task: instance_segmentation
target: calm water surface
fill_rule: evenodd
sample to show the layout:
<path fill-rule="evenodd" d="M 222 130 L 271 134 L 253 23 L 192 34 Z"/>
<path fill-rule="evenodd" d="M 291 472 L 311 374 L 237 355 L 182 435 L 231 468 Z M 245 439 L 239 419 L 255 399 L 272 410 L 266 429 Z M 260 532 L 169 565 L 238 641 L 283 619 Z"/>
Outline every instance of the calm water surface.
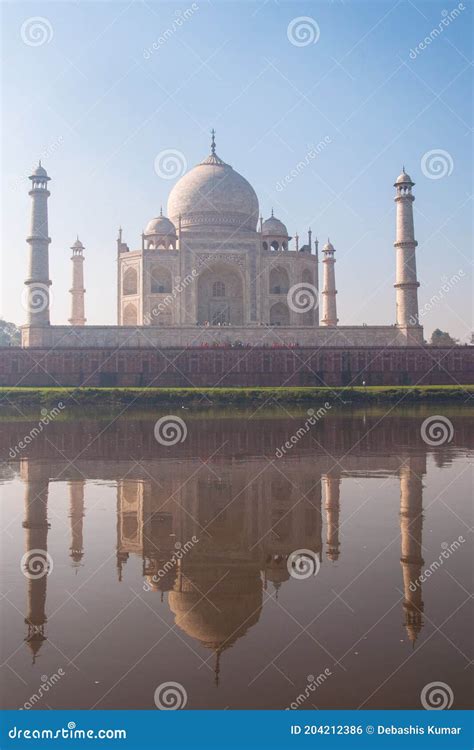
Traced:
<path fill-rule="evenodd" d="M 178 411 L 188 430 L 185 440 L 167 448 L 155 440 L 154 427 L 160 413 L 115 418 L 61 415 L 12 458 L 12 450 L 38 423 L 40 415 L 4 417 L 0 423 L 2 539 L 2 705 L 8 708 L 155 709 L 154 694 L 159 684 L 178 682 L 187 693 L 187 708 L 284 708 L 298 700 L 302 708 L 419 708 L 422 687 L 440 680 L 452 689 L 455 709 L 469 707 L 472 684 L 471 536 L 472 460 L 474 444 L 472 410 L 439 406 L 433 410 L 331 411 L 282 453 L 280 449 L 307 420 L 306 410 L 229 413 Z M 419 430 L 425 418 L 440 411 L 453 424 L 454 438 L 439 447 L 426 444 Z M 48 551 L 49 575 L 36 575 L 24 560 L 34 550 Z M 291 565 L 292 553 L 303 549 L 312 567 L 308 578 Z M 39 690 L 46 678 L 52 680 L 48 690 Z"/>

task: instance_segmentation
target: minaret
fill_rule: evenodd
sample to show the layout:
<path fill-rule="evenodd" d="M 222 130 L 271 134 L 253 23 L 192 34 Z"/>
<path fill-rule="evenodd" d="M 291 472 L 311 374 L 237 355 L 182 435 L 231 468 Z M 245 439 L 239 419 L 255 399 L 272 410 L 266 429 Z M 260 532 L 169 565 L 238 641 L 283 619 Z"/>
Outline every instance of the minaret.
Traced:
<path fill-rule="evenodd" d="M 417 242 L 414 235 L 413 206 L 414 197 L 412 193 L 413 182 L 403 166 L 403 172 L 397 179 L 394 185 L 396 189 L 396 240 L 394 244 L 396 251 L 396 322 L 398 327 L 405 328 L 419 327 L 418 306 L 418 291 L 419 284 L 417 280 L 416 265 L 416 252 Z"/>
<path fill-rule="evenodd" d="M 323 266 L 322 312 L 321 325 L 329 327 L 335 327 L 338 323 L 336 303 L 336 296 L 337 292 L 335 282 L 335 271 L 334 267 L 335 263 L 334 255 L 335 249 L 329 240 L 323 248 L 324 257 L 322 262 Z"/>
<path fill-rule="evenodd" d="M 27 324 L 31 326 L 48 326 L 50 322 L 50 298 L 49 288 L 51 284 L 49 277 L 49 245 L 51 241 L 48 235 L 48 219 L 47 200 L 50 195 L 47 182 L 51 179 L 39 161 L 39 165 L 29 178 L 33 184 L 29 194 L 32 198 L 31 231 L 27 241 L 29 245 L 28 262 L 28 273 L 25 283 L 27 287 L 26 303 L 27 313 Z"/>
<path fill-rule="evenodd" d="M 84 273 L 83 269 L 84 257 L 83 253 L 84 248 L 78 237 L 71 248 L 72 252 L 72 287 L 70 290 L 71 296 L 71 316 L 69 319 L 70 324 L 74 326 L 84 326 L 86 320 L 84 306 L 84 296 L 85 292 L 84 285 Z"/>
<path fill-rule="evenodd" d="M 401 542 L 401 562 L 403 574 L 404 598 L 403 606 L 405 618 L 405 625 L 409 640 L 414 644 L 423 625 L 423 609 L 422 592 L 420 576 L 424 562 L 421 552 L 422 548 L 422 527 L 423 523 L 422 506 L 422 467 L 416 466 L 416 472 L 411 464 L 417 459 L 410 459 L 400 468 L 400 520 Z"/>
<path fill-rule="evenodd" d="M 318 294 L 317 306 L 316 310 L 315 319 L 315 325 L 318 326 L 320 325 L 320 311 L 319 288 L 319 242 L 317 237 L 314 242 L 315 256 L 315 284 Z"/>
<path fill-rule="evenodd" d="M 341 479 L 338 474 L 331 473 L 323 477 L 325 489 L 325 501 L 324 506 L 326 513 L 326 522 L 327 528 L 326 533 L 327 557 L 333 561 L 337 561 L 340 553 L 339 530 L 340 500 L 340 489 Z"/>
<path fill-rule="evenodd" d="M 28 629 L 25 640 L 31 651 L 34 663 L 39 650 L 46 638 L 44 631 L 47 620 L 45 610 L 46 605 L 47 579 L 49 571 L 49 557 L 47 551 L 47 540 L 49 525 L 47 518 L 47 509 L 49 480 L 43 476 L 44 469 L 42 465 L 32 465 L 28 459 L 22 459 L 20 466 L 20 476 L 26 483 L 25 506 L 25 520 L 22 525 L 25 530 L 25 554 L 23 558 L 23 572 L 27 580 L 27 591 L 28 611 L 25 621 Z"/>
<path fill-rule="evenodd" d="M 84 509 L 84 491 L 85 481 L 81 479 L 75 480 L 69 482 L 70 507 L 70 515 L 71 539 L 70 556 L 73 562 L 74 567 L 78 568 L 83 556 L 83 519 L 85 514 Z"/>

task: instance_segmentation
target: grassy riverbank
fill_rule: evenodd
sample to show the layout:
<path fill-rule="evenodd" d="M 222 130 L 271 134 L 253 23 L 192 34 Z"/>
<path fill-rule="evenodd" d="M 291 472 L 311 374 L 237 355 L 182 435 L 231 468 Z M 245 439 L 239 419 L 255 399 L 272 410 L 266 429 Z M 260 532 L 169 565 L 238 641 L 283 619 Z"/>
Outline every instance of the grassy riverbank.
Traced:
<path fill-rule="evenodd" d="M 221 406 L 241 405 L 264 403 L 270 400 L 288 404 L 302 404 L 329 401 L 333 406 L 335 400 L 338 405 L 388 402 L 393 403 L 416 403 L 449 402 L 462 403 L 471 401 L 474 397 L 474 385 L 468 386 L 384 386 L 337 388 L 324 387 L 262 388 L 0 388 L 0 407 L 19 406 L 53 406 L 62 401 L 63 403 L 97 407 L 108 406 L 165 406 L 198 404 L 203 405 L 210 403 Z"/>

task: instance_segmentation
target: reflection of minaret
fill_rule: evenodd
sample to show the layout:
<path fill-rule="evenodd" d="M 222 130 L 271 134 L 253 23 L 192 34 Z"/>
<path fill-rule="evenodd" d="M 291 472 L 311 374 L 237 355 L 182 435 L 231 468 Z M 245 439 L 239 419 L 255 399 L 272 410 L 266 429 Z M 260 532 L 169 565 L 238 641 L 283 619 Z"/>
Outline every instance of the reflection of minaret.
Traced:
<path fill-rule="evenodd" d="M 34 663 L 38 652 L 45 638 L 44 629 L 47 620 L 45 612 L 47 581 L 47 573 L 41 574 L 41 570 L 46 571 L 47 538 L 49 526 L 47 519 L 47 508 L 49 479 L 40 478 L 41 466 L 33 466 L 26 460 L 21 461 L 21 475 L 26 483 L 25 506 L 25 518 L 23 525 L 25 532 L 25 551 L 23 571 L 28 581 L 27 591 L 28 611 L 25 621 L 28 629 L 26 641 L 32 653 Z"/>
<path fill-rule="evenodd" d="M 83 531 L 84 505 L 84 490 L 85 480 L 74 480 L 69 482 L 70 506 L 71 543 L 70 552 L 74 567 L 78 568 L 83 555 Z"/>
<path fill-rule="evenodd" d="M 422 486 L 421 469 L 414 471 L 412 460 L 408 460 L 400 469 L 400 518 L 401 540 L 401 563 L 403 572 L 405 625 L 409 639 L 414 644 L 423 626 L 423 606 L 421 583 L 419 579 L 424 561 L 421 554 L 422 544 L 422 527 L 423 523 L 422 508 Z"/>
<path fill-rule="evenodd" d="M 340 487 L 341 481 L 339 473 L 332 473 L 324 476 L 323 478 L 325 490 L 325 502 L 324 506 L 326 514 L 327 531 L 326 534 L 327 556 L 330 560 L 337 561 L 339 557 L 340 542 L 339 541 L 339 526 L 340 504 Z"/>

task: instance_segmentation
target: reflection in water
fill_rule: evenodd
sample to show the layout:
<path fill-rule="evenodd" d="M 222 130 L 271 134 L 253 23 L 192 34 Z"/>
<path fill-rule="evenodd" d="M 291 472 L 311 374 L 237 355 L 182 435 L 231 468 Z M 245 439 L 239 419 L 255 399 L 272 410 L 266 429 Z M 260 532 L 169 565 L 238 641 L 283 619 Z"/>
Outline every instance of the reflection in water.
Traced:
<path fill-rule="evenodd" d="M 348 517 L 350 497 L 344 494 L 347 479 L 356 478 L 360 485 L 372 478 L 398 476 L 400 491 L 400 558 L 402 573 L 403 619 L 408 638 L 414 646 L 424 626 L 424 605 L 419 577 L 423 569 L 423 480 L 427 472 L 427 449 L 411 426 L 400 420 L 396 430 L 390 420 L 377 424 L 368 449 L 367 427 L 356 422 L 352 434 L 352 447 L 347 445 L 347 429 L 342 432 L 333 424 L 324 428 L 333 440 L 324 442 L 324 433 L 294 448 L 291 456 L 275 461 L 272 453 L 249 449 L 249 440 L 254 441 L 256 432 L 239 434 L 239 420 L 227 420 L 228 424 L 208 422 L 189 424 L 191 439 L 182 458 L 178 446 L 166 449 L 147 442 L 153 422 L 122 422 L 122 449 L 117 450 L 116 433 L 111 431 L 110 458 L 101 443 L 102 455 L 94 458 L 87 454 L 76 460 L 29 456 L 20 459 L 20 478 L 25 488 L 24 534 L 26 554 L 48 550 L 48 495 L 50 479 L 66 481 L 69 495 L 69 540 L 63 543 L 76 576 L 89 554 L 84 548 L 83 526 L 86 514 L 84 477 L 96 481 L 116 482 L 116 578 L 122 587 L 131 558 L 141 560 L 143 597 L 157 596 L 166 603 L 176 632 L 205 653 L 204 662 L 211 661 L 217 687 L 226 653 L 260 624 L 267 599 L 278 599 L 280 587 L 290 581 L 288 558 L 296 550 L 311 550 L 323 565 L 334 566 L 335 571 L 344 566 L 345 545 L 351 545 L 351 538 L 341 533 L 341 498 Z M 50 576 L 27 576 L 26 640 L 34 664 L 47 639 L 47 588 Z M 285 442 L 275 430 L 291 431 L 293 425 L 262 421 L 259 426 L 261 445 Z M 127 442 L 140 436 L 143 459 L 128 458 Z M 210 461 L 217 443 L 221 445 L 218 460 Z M 458 439 L 468 445 L 470 437 L 458 430 Z M 211 440 L 203 451 L 203 435 L 207 431 Z M 437 453 L 437 464 L 451 460 Z M 72 436 L 62 434 L 63 449 Z M 64 433 L 75 428 L 67 423 L 61 426 Z M 100 537 L 94 536 L 89 545 L 100 544 Z M 128 707 L 120 701 L 115 707 Z"/>

